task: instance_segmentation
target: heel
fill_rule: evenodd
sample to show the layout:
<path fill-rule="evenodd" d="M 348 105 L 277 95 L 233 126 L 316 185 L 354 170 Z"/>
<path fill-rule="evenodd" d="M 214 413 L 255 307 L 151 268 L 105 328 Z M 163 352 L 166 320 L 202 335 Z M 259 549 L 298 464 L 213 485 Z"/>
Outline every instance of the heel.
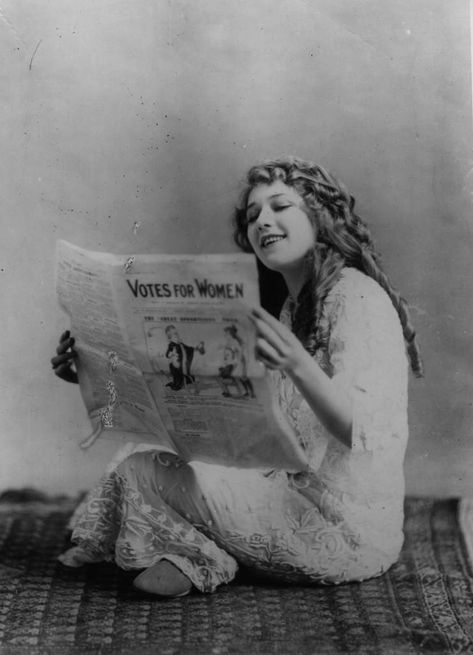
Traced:
<path fill-rule="evenodd" d="M 161 560 L 146 569 L 133 580 L 133 586 L 140 591 L 164 597 L 172 598 L 181 597 L 188 595 L 192 588 L 192 584 L 188 577 L 183 574 L 175 565 L 166 560 Z"/>

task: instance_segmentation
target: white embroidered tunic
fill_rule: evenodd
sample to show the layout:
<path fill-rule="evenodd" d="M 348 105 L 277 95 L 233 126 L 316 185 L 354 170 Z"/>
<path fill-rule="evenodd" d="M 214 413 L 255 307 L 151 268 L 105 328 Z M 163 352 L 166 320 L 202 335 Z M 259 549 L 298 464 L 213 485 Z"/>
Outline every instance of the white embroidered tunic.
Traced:
<path fill-rule="evenodd" d="M 275 392 L 309 457 L 311 471 L 297 474 L 243 470 L 200 463 L 185 464 L 173 455 L 156 451 L 150 444 L 119 454 L 116 463 L 75 513 L 73 539 L 78 544 L 60 557 L 64 564 L 75 566 L 87 561 L 112 560 L 125 569 L 142 569 L 164 558 L 178 566 L 200 591 L 213 591 L 220 583 L 232 580 L 240 564 L 259 574 L 287 581 L 331 583 L 362 579 L 381 574 L 397 560 L 402 544 L 404 484 L 403 462 L 407 439 L 407 361 L 400 321 L 388 296 L 375 281 L 355 269 L 346 267 L 324 303 L 322 326 L 328 335 L 328 351 L 315 355 L 321 366 L 353 403 L 352 448 L 343 445 L 324 428 L 288 376 L 277 371 L 270 373 Z M 282 322 L 291 325 L 287 302 L 281 314 Z"/>

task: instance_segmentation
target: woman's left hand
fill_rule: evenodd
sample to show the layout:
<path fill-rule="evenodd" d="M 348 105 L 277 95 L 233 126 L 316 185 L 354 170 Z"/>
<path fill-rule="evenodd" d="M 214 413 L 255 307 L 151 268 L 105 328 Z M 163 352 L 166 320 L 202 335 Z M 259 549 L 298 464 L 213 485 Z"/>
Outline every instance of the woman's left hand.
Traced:
<path fill-rule="evenodd" d="M 256 357 L 260 361 L 268 368 L 281 370 L 290 375 L 296 371 L 298 367 L 309 355 L 297 337 L 284 325 L 261 307 L 254 307 L 251 312 L 250 317 L 256 328 Z"/>

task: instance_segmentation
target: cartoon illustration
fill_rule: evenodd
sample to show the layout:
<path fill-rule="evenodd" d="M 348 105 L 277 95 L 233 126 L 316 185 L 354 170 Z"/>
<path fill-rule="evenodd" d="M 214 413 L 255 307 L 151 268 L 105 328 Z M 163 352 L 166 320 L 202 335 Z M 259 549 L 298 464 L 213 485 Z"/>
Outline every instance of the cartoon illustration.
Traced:
<path fill-rule="evenodd" d="M 169 343 L 165 355 L 169 362 L 169 369 L 171 374 L 172 380 L 165 385 L 176 391 L 181 389 L 187 384 L 193 383 L 195 379 L 191 372 L 192 363 L 195 349 L 202 355 L 206 352 L 203 340 L 197 346 L 193 347 L 183 343 L 177 330 L 174 325 L 168 325 L 165 330 Z"/>
<path fill-rule="evenodd" d="M 246 398 L 250 397 L 255 398 L 253 386 L 247 375 L 246 359 L 244 349 L 244 340 L 239 336 L 237 327 L 234 325 L 230 325 L 224 328 L 225 338 L 225 343 L 223 347 L 223 364 L 219 368 L 219 380 L 223 389 L 223 395 L 227 397 L 231 396 L 230 387 L 234 386 L 238 395 Z"/>

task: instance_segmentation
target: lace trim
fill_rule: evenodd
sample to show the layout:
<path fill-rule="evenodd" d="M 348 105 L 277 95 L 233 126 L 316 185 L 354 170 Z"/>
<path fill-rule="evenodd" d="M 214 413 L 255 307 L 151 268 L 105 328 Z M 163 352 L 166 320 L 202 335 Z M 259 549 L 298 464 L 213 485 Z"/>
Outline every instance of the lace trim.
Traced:
<path fill-rule="evenodd" d="M 115 470 L 92 491 L 77 517 L 72 539 L 79 549 L 65 554 L 61 558 L 64 564 L 79 566 L 81 557 L 84 561 L 114 560 L 124 570 L 147 568 L 161 559 L 169 559 L 190 578 L 195 587 L 204 592 L 212 592 L 219 584 L 229 582 L 236 575 L 237 565 L 235 560 L 195 527 L 172 510 L 163 501 L 160 505 L 152 506 L 146 503 L 141 492 L 129 486 L 125 477 Z"/>

